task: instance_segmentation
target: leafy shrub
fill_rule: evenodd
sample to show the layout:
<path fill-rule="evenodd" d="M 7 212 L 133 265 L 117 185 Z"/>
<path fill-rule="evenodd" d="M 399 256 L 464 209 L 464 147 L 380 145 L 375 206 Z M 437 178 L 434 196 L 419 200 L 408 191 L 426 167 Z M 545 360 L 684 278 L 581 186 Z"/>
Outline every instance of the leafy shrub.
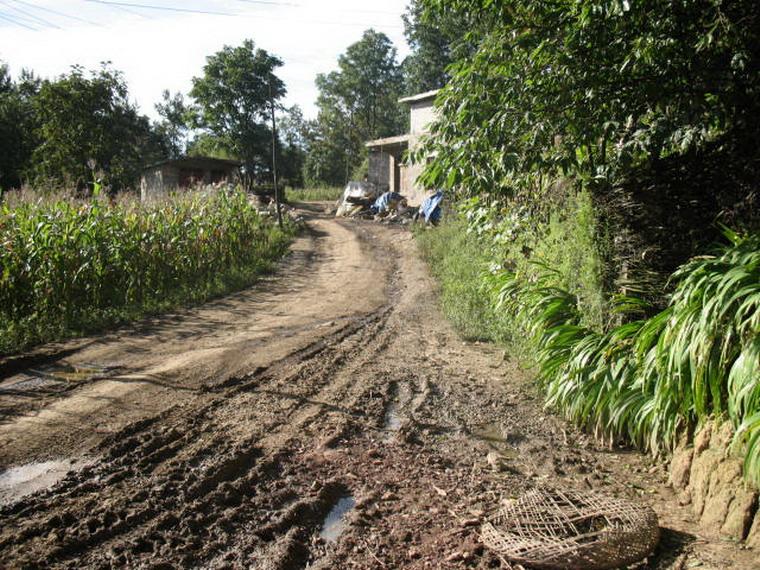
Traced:
<path fill-rule="evenodd" d="M 697 258 L 682 266 L 673 276 L 676 287 L 668 308 L 650 318 L 634 320 L 614 327 L 602 334 L 581 325 L 576 296 L 551 284 L 553 270 L 544 266 L 538 278 L 528 278 L 523 274 L 503 270 L 488 278 L 496 308 L 514 316 L 533 344 L 547 403 L 577 423 L 613 438 L 625 438 L 656 454 L 672 449 L 679 434 L 714 416 L 726 416 L 736 428 L 735 445 L 746 445 L 745 476 L 760 485 L 760 236 L 738 236 L 729 233 L 732 243 L 719 249 L 714 255 Z M 618 309 L 631 315 L 642 312 L 642 303 L 634 298 L 619 298 Z"/>
<path fill-rule="evenodd" d="M 599 228 L 589 192 L 566 189 L 554 203 L 545 204 L 538 210 L 519 202 L 507 202 L 500 208 L 484 204 L 477 197 L 466 201 L 462 207 L 468 223 L 466 230 L 475 234 L 481 239 L 480 248 L 490 251 L 492 259 L 503 259 L 510 269 L 534 277 L 543 271 L 541 265 L 533 262 L 537 259 L 556 270 L 548 274 L 553 284 L 566 290 L 577 297 L 582 322 L 596 330 L 603 330 L 610 319 L 610 308 L 604 286 L 604 260 L 607 237 Z"/>

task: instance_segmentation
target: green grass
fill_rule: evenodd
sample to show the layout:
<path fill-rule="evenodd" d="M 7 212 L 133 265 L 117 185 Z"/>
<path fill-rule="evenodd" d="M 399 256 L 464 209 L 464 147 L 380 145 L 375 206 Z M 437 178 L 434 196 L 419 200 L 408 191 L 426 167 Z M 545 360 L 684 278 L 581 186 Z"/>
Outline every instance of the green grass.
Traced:
<path fill-rule="evenodd" d="M 731 243 L 718 249 L 713 255 L 698 257 L 679 268 L 671 278 L 674 289 L 668 308 L 658 313 L 635 297 L 620 297 L 608 302 L 589 318 L 589 296 L 599 289 L 595 248 L 584 262 L 581 245 L 591 236 L 587 220 L 574 231 L 552 229 L 543 236 L 568 236 L 565 241 L 554 239 L 553 244 L 534 240 L 533 256 L 497 266 L 492 265 L 499 247 L 493 245 L 492 236 L 478 238 L 467 232 L 467 221 L 450 218 L 437 228 L 417 229 L 416 236 L 419 248 L 439 283 L 442 309 L 464 338 L 504 342 L 517 357 L 534 366 L 548 405 L 579 425 L 610 441 L 628 441 L 655 455 L 668 454 L 683 433 L 691 434 L 703 423 L 714 418 L 730 420 L 735 428 L 734 447 L 745 456 L 745 477 L 760 486 L 760 235 L 739 236 L 728 232 Z M 592 272 L 591 276 L 573 278 L 573 272 Z M 521 248 L 526 242 L 517 240 L 511 248 Z M 609 317 L 600 322 L 599 315 L 607 313 Z M 563 225 L 576 214 L 568 213 Z M 564 253 L 556 250 L 564 243 Z"/>
<path fill-rule="evenodd" d="M 310 188 L 296 189 L 289 187 L 285 191 L 285 199 L 287 202 L 310 201 L 337 201 L 343 194 L 344 188 L 340 187 L 330 187 Z"/>
<path fill-rule="evenodd" d="M 419 226 L 415 234 L 419 249 L 423 257 L 429 264 L 440 285 L 440 300 L 443 312 L 463 337 L 469 340 L 483 340 L 502 341 L 509 333 L 508 323 L 500 317 L 492 308 L 487 297 L 481 292 L 483 272 L 487 269 L 489 260 L 482 245 L 475 236 L 467 233 L 465 221 L 448 218 L 438 227 L 427 227 Z"/>
<path fill-rule="evenodd" d="M 250 284 L 285 252 L 295 229 L 291 226 L 282 232 L 270 221 L 259 216 L 242 191 L 210 195 L 187 194 L 156 204 L 144 205 L 135 200 L 121 200 L 111 203 L 104 199 L 84 201 L 58 197 L 40 200 L 12 200 L 0 205 L 0 355 L 16 352 L 34 344 L 78 335 L 186 304 L 196 303 Z"/>

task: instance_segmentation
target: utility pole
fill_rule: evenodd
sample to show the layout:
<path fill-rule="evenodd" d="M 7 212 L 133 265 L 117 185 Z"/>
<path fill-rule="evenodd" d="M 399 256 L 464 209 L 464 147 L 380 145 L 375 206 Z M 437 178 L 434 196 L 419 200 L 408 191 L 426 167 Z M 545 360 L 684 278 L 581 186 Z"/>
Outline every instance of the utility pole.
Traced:
<path fill-rule="evenodd" d="M 281 202 L 278 184 L 276 168 L 276 126 L 275 109 L 272 88 L 272 79 L 270 75 L 269 82 L 269 94 L 271 115 L 272 127 L 272 170 L 277 217 L 279 226 L 282 230 L 282 225 Z"/>

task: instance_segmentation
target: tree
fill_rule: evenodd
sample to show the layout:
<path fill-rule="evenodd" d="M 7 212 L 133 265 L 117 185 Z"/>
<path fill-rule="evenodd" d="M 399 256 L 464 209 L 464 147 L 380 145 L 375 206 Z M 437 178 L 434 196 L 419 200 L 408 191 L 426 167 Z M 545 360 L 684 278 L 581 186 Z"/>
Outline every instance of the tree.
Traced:
<path fill-rule="evenodd" d="M 442 88 L 450 78 L 446 68 L 457 58 L 470 51 L 463 37 L 469 28 L 466 22 L 466 13 L 448 12 L 444 14 L 432 11 L 425 11 L 422 0 L 412 0 L 402 17 L 404 25 L 404 34 L 411 51 L 402 64 L 406 94 L 410 95 Z"/>
<path fill-rule="evenodd" d="M 316 83 L 320 93 L 317 100 L 319 112 L 304 168 L 307 182 L 312 183 L 343 184 L 354 169 L 361 163 L 365 153 L 364 142 L 371 139 L 395 135 L 405 130 L 406 117 L 397 100 L 403 92 L 403 78 L 396 57 L 396 51 L 387 35 L 368 29 L 359 41 L 351 45 L 339 58 L 337 71 L 317 76 Z"/>
<path fill-rule="evenodd" d="M 30 165 L 32 153 L 38 142 L 36 134 L 37 122 L 34 112 L 33 101 L 39 91 L 40 81 L 30 72 L 23 70 L 19 81 L 14 82 L 6 65 L 0 65 L 0 189 L 16 188 L 20 186 Z"/>
<path fill-rule="evenodd" d="M 195 124 L 213 137 L 218 145 L 243 161 L 245 171 L 243 179 L 247 189 L 251 190 L 255 182 L 269 178 L 271 171 L 271 131 L 267 122 L 270 117 L 270 100 L 278 101 L 287 93 L 284 84 L 273 72 L 282 65 L 282 61 L 264 50 L 255 48 L 253 40 L 245 40 L 242 46 L 236 47 L 225 46 L 222 50 L 207 58 L 207 62 L 203 69 L 203 76 L 193 78 L 193 86 L 190 94 L 197 106 Z"/>
<path fill-rule="evenodd" d="M 87 73 L 81 66 L 73 66 L 70 73 L 53 80 L 44 80 L 32 104 L 39 125 L 37 132 L 40 142 L 33 152 L 31 172 L 38 186 L 61 185 L 83 189 L 92 181 L 92 160 L 105 176 L 105 183 L 115 191 L 134 186 L 143 163 L 160 157 L 161 151 L 147 117 L 139 115 L 135 107 L 129 102 L 127 86 L 121 73 L 103 64 L 99 70 Z"/>
<path fill-rule="evenodd" d="M 170 158 L 177 158 L 185 154 L 187 147 L 188 122 L 190 110 L 186 104 L 183 95 L 178 92 L 172 96 L 168 90 L 164 90 L 162 94 L 162 102 L 155 104 L 156 110 L 163 119 L 156 124 L 154 129 L 164 142 L 166 155 Z"/>
<path fill-rule="evenodd" d="M 752 0 L 725 3 L 711 0 L 580 2 L 525 3 L 514 0 L 422 0 L 426 11 L 440 18 L 457 11 L 473 19 L 468 39 L 479 47 L 473 54 L 459 59 L 451 69 L 452 78 L 439 96 L 441 116 L 433 128 L 427 152 L 437 152 L 425 175 L 429 184 L 458 187 L 473 195 L 536 195 L 553 176 L 570 175 L 602 190 L 634 165 L 656 162 L 664 157 L 689 151 L 725 133 L 743 134 L 748 142 L 757 137 L 760 109 L 760 17 Z"/>
<path fill-rule="evenodd" d="M 277 129 L 279 148 L 279 155 L 280 173 L 285 184 L 295 187 L 303 187 L 303 170 L 310 134 L 313 127 L 311 122 L 305 119 L 299 106 L 295 105 L 284 110 L 278 120 Z"/>

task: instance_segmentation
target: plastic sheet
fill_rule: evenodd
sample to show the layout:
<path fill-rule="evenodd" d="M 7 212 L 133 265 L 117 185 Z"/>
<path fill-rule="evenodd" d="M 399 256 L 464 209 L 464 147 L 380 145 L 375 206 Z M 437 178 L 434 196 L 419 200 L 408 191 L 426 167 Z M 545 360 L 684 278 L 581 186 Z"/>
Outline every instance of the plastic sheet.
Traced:
<path fill-rule="evenodd" d="M 443 190 L 439 190 L 434 194 L 426 198 L 422 203 L 419 209 L 420 216 L 424 217 L 425 221 L 429 223 L 437 223 L 440 219 L 442 215 L 441 204 L 444 198 Z"/>

